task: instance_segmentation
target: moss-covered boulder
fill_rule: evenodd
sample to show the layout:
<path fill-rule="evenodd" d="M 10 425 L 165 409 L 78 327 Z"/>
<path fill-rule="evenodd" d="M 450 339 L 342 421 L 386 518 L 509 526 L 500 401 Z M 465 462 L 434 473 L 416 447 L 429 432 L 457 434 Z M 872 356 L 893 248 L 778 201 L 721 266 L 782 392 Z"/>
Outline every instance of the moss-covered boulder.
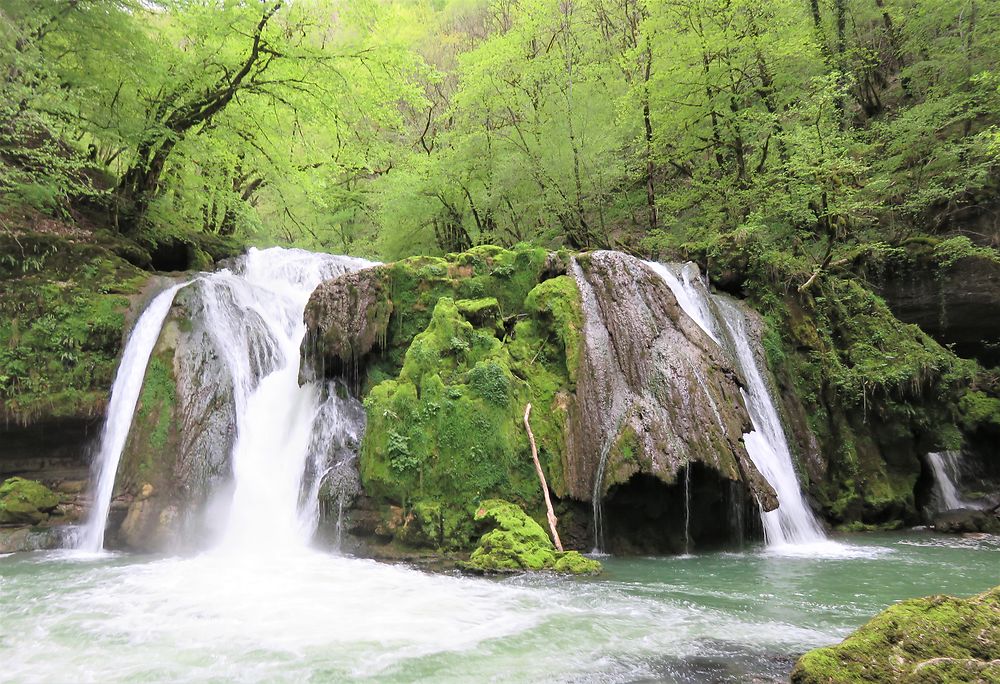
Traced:
<path fill-rule="evenodd" d="M 496 526 L 481 537 L 478 547 L 473 551 L 468 562 L 461 564 L 463 569 L 478 573 L 507 573 L 544 570 L 572 574 L 598 574 L 602 569 L 598 561 L 584 557 L 576 551 L 558 552 L 542 527 L 517 506 L 507 501 L 494 499 L 482 502 L 475 514 L 476 521 L 487 521 Z"/>
<path fill-rule="evenodd" d="M 352 376 L 365 400 L 367 424 L 358 464 L 365 492 L 381 509 L 382 529 L 402 544 L 457 550 L 470 549 L 478 538 L 473 523 L 478 501 L 503 497 L 538 515 L 543 504 L 521 416 L 528 402 L 534 407 L 531 420 L 540 460 L 552 492 L 567 505 L 589 505 L 599 473 L 604 477 L 599 495 L 637 475 L 650 475 L 669 485 L 676 484 L 680 470 L 695 460 L 733 484 L 734 495 L 772 510 L 777 499 L 748 457 L 741 440 L 750 423 L 742 401 L 737 373 L 718 348 L 683 312 L 665 283 L 640 260 L 614 251 L 572 256 L 521 244 L 510 250 L 486 245 L 445 257 L 417 257 L 382 265 L 324 283 L 312 294 L 305 317 L 309 334 L 302 350 L 306 363 L 331 375 Z M 391 524 L 396 508 L 402 509 L 401 524 Z"/>
<path fill-rule="evenodd" d="M 60 501 L 58 496 L 42 483 L 18 477 L 7 479 L 0 487 L 0 524 L 38 524 L 46 520 L 56 508 Z"/>
<path fill-rule="evenodd" d="M 1000 586 L 989 591 L 967 599 L 945 596 L 936 596 L 905 601 L 886 609 L 838 645 L 813 650 L 805 654 L 797 663 L 792 674 L 793 684 L 835 684 L 851 682 L 895 683 L 904 682 L 1000 682 Z"/>

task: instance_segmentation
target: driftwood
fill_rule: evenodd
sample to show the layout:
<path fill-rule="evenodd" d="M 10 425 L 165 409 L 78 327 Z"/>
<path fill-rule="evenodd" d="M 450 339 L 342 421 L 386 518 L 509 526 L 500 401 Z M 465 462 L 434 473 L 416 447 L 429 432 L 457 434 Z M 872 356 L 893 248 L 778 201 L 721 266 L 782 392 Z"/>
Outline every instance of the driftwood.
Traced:
<path fill-rule="evenodd" d="M 558 551 L 562 553 L 563 549 L 557 530 L 557 519 L 554 513 L 550 498 L 547 484 L 537 453 L 537 449 L 535 441 L 530 425 L 529 418 L 531 410 L 531 404 L 527 403 L 524 415 L 524 424 L 528 433 L 533 461 L 539 478 L 547 510 L 547 517 L 554 544 Z"/>

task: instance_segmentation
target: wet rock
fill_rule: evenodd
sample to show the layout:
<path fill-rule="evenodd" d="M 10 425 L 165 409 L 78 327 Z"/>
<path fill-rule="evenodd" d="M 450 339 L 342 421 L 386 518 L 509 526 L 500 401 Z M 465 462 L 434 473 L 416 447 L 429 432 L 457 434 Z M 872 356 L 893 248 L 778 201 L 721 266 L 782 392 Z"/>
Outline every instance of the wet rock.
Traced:
<path fill-rule="evenodd" d="M 212 339 L 211 312 L 207 307 L 203 281 L 196 281 L 178 292 L 151 357 L 116 482 L 116 496 L 127 502 L 127 511 L 118 530 L 109 525 L 109 533 L 118 546 L 147 551 L 174 551 L 201 545 L 210 534 L 221 511 L 209 511 L 211 494 L 224 486 L 231 474 L 230 456 L 236 433 L 235 402 L 232 378 Z"/>
<path fill-rule="evenodd" d="M 977 359 L 987 366 L 1000 365 L 1000 262 L 981 256 L 967 256 L 957 260 L 949 268 L 941 269 L 929 260 L 917 259 L 905 269 L 882 278 L 877 289 L 897 317 L 904 322 L 917 324 L 924 331 L 943 345 L 952 345 L 959 356 Z"/>
<path fill-rule="evenodd" d="M 813 650 L 805 654 L 797 663 L 791 677 L 793 684 L 828 684 L 852 682 L 892 683 L 901 682 L 996 682 L 1000 670 L 1000 586 L 967 599 L 944 596 L 935 596 L 904 601 L 885 610 L 838 645 Z"/>
<path fill-rule="evenodd" d="M 937 532 L 952 533 L 977 533 L 1000 534 L 1000 514 L 997 509 L 989 510 L 965 509 L 958 509 L 939 513 L 933 517 L 932 526 Z"/>
<path fill-rule="evenodd" d="M 570 403 L 566 470 L 570 496 L 590 501 L 602 462 L 604 471 L 599 496 L 616 483 L 623 483 L 637 473 L 647 473 L 673 485 L 680 470 L 690 462 L 700 462 L 721 474 L 726 480 L 742 482 L 767 511 L 778 505 L 774 491 L 753 465 L 742 442 L 742 435 L 752 429 L 740 392 L 741 381 L 735 369 L 714 342 L 683 311 L 668 286 L 641 261 L 618 252 L 597 252 L 581 257 L 574 271 L 581 291 L 585 316 L 584 339 L 575 395 Z"/>
<path fill-rule="evenodd" d="M 66 546 L 66 528 L 57 527 L 0 527 L 0 553 L 6 553 L 29 552 L 62 548 Z"/>
<path fill-rule="evenodd" d="M 374 349 L 384 347 L 389 320 L 393 310 L 393 302 L 389 297 L 387 285 L 388 273 L 380 268 L 346 274 L 324 282 L 313 292 L 305 311 L 304 317 L 309 333 L 303 345 L 311 345 L 321 351 L 319 355 L 329 375 L 347 374 L 355 378 L 360 361 Z"/>

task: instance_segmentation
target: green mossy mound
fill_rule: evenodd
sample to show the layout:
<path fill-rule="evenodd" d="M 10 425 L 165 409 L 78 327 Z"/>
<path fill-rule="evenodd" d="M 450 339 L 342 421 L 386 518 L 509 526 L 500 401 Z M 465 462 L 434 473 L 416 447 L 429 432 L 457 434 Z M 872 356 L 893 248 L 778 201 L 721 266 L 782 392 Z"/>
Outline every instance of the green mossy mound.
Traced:
<path fill-rule="evenodd" d="M 387 515 L 391 504 L 404 507 L 406 524 L 394 527 L 394 537 L 405 544 L 445 549 L 469 549 L 476 543 L 474 514 L 480 501 L 502 495 L 534 511 L 540 510 L 542 499 L 521 417 L 526 403 L 533 403 L 532 423 L 541 461 L 555 493 L 564 491 L 566 399 L 574 386 L 582 323 L 579 296 L 574 280 L 551 265 L 552 256 L 545 250 L 523 246 L 512 250 L 482 247 L 444 259 L 420 257 L 373 269 L 369 277 L 389 280 L 383 291 L 392 298 L 383 347 L 367 361 L 365 404 L 368 422 L 361 449 L 360 470 L 366 493 L 380 503 Z"/>
<path fill-rule="evenodd" d="M 462 569 L 478 573 L 506 573 L 547 570 L 562 573 L 581 575 L 601 573 L 600 562 L 585 557 L 575 551 L 558 552 L 542 527 L 517 506 L 504 500 L 494 499 L 482 502 L 475 514 L 476 521 L 491 521 L 497 526 L 482 536 L 468 562 L 461 564 Z"/>
<path fill-rule="evenodd" d="M 792 674 L 793 684 L 834 684 L 845 682 L 897 683 L 902 682 L 1000 682 L 1000 586 L 967 600 L 943 595 L 905 601 L 886 609 L 838 645 L 809 651 L 799 660 Z"/>
<path fill-rule="evenodd" d="M 43 484 L 39 482 L 18 477 L 7 479 L 0 487 L 0 524 L 27 524 L 34 525 L 45 521 L 59 504 L 59 497 Z"/>

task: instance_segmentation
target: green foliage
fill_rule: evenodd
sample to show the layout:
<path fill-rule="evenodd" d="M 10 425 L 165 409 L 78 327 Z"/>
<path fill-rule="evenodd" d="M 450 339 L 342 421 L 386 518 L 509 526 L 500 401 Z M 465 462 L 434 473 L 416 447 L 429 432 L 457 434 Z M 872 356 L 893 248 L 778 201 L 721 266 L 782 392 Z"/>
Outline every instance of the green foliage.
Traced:
<path fill-rule="evenodd" d="M 148 275 L 116 256 L 101 239 L 89 243 L 50 236 L 25 234 L 18 237 L 0 237 L 0 278 L 5 283 L 0 301 L 0 406 L 7 419 L 28 421 L 40 415 L 65 416 L 94 414 L 100 410 L 113 380 L 125 324 L 124 314 L 129 304 L 128 296 L 138 293 Z"/>

